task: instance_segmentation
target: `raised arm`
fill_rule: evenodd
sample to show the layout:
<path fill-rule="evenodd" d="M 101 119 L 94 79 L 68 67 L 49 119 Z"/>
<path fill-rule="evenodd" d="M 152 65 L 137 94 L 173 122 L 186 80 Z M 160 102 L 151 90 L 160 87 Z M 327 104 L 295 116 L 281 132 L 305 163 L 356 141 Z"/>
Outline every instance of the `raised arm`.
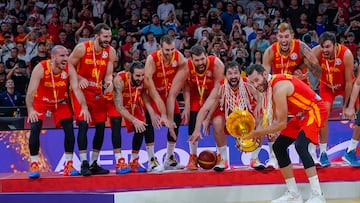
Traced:
<path fill-rule="evenodd" d="M 318 58 L 313 50 L 308 47 L 305 43 L 301 42 L 300 47 L 300 52 L 301 54 L 304 58 L 304 62 L 307 66 L 308 68 L 311 72 L 316 78 L 320 78 L 322 70 L 318 60 Z"/>

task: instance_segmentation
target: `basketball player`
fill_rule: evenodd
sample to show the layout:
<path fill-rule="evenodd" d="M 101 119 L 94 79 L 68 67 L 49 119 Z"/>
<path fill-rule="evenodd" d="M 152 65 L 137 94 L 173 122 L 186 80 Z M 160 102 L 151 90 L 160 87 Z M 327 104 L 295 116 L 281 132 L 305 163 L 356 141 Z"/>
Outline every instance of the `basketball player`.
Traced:
<path fill-rule="evenodd" d="M 42 61 L 36 65 L 32 73 L 26 96 L 26 103 L 28 111 L 28 122 L 30 122 L 31 130 L 29 140 L 30 157 L 31 161 L 29 178 L 39 178 L 40 176 L 39 156 L 38 156 L 40 144 L 40 134 L 45 116 L 52 116 L 57 127 L 62 126 L 65 136 L 64 142 L 66 162 L 64 166 L 64 176 L 70 176 L 79 175 L 79 173 L 73 166 L 73 156 L 75 141 L 74 131 L 73 126 L 72 111 L 68 95 L 69 83 L 75 96 L 78 100 L 81 107 L 80 116 L 84 117 L 84 122 L 90 122 L 91 118 L 84 96 L 78 86 L 77 74 L 73 66 L 68 61 L 68 52 L 65 47 L 58 45 L 51 50 L 51 59 Z"/>
<path fill-rule="evenodd" d="M 272 201 L 272 203 L 297 202 L 303 202 L 301 195 L 297 187 L 293 172 L 291 161 L 287 151 L 288 147 L 295 141 L 295 147 L 302 161 L 305 171 L 310 183 L 311 193 L 308 202 L 326 202 L 321 190 L 319 180 L 314 162 L 308 150 L 308 146 L 310 142 L 317 144 L 318 140 L 318 134 L 320 130 L 324 125 L 328 113 L 324 101 L 306 84 L 294 76 L 285 74 L 269 75 L 264 67 L 258 63 L 247 68 L 248 81 L 259 91 L 265 93 L 266 100 L 272 100 L 272 108 L 267 108 L 267 111 L 273 111 L 272 113 L 264 112 L 272 117 L 272 123 L 266 127 L 253 130 L 249 135 L 245 137 L 251 139 L 267 135 L 271 133 L 281 132 L 275 141 L 273 148 L 276 157 L 282 174 L 285 180 L 287 187 L 287 192 L 279 198 Z M 295 115 L 288 122 L 288 114 Z"/>
<path fill-rule="evenodd" d="M 263 57 L 263 65 L 268 73 L 277 74 L 289 74 L 293 75 L 308 84 L 307 67 L 319 66 L 318 62 L 307 45 L 301 41 L 297 39 L 293 39 L 293 31 L 290 24 L 286 23 L 281 23 L 278 27 L 277 38 L 277 42 L 273 43 L 270 47 L 265 50 Z M 268 136 L 268 143 L 270 154 L 266 167 L 270 169 L 277 168 L 277 161 L 273 151 L 272 146 L 277 136 Z M 261 163 L 258 160 L 258 154 L 261 148 L 259 148 L 252 153 L 252 165 L 256 167 Z M 312 73 L 315 77 L 320 77 L 321 72 L 316 73 Z M 309 69 L 315 71 L 321 69 L 315 68 Z M 313 155 L 315 160 L 318 160 L 314 157 L 317 155 Z"/>
<path fill-rule="evenodd" d="M 318 56 L 322 71 L 319 88 L 321 98 L 324 100 L 329 112 L 328 117 L 335 97 L 339 95 L 343 96 L 343 113 L 346 108 L 354 108 L 356 99 L 350 107 L 349 100 L 352 89 L 354 77 L 353 68 L 354 70 L 354 58 L 351 52 L 347 47 L 336 42 L 336 36 L 330 32 L 324 32 L 319 38 L 319 45 L 313 48 L 316 58 Z M 320 141 L 319 145 L 320 149 L 320 161 L 323 167 L 331 166 L 326 152 L 328 136 L 328 122 L 326 119 L 325 125 L 320 132 Z M 353 140 L 350 147 L 350 150 L 346 152 L 352 154 L 345 154 L 343 158 L 349 163 L 353 162 L 354 166 L 357 166 L 354 150 L 357 144 L 355 141 L 359 139 L 360 128 L 356 124 L 353 134 Z"/>
<path fill-rule="evenodd" d="M 79 127 L 78 132 L 78 144 L 81 163 L 81 174 L 84 176 L 88 176 L 92 174 L 105 174 L 109 173 L 109 170 L 102 168 L 97 162 L 100 151 L 103 143 L 105 126 L 105 122 L 107 118 L 106 111 L 104 108 L 106 105 L 103 93 L 103 88 L 105 88 L 105 92 L 110 92 L 113 88 L 112 83 L 113 63 L 116 57 L 116 53 L 113 47 L 109 46 L 109 43 L 111 39 L 111 28 L 107 25 L 103 23 L 98 23 L 94 29 L 94 40 L 90 40 L 80 43 L 74 49 L 69 58 L 69 62 L 76 67 L 80 87 L 84 93 L 89 110 L 93 119 L 92 122 L 95 126 L 95 133 L 92 145 L 93 149 L 90 159 L 90 166 L 87 157 L 87 139 L 88 123 L 81 117 L 79 117 L 80 106 L 76 98 L 72 97 L 73 105 L 76 119 Z M 102 84 L 104 80 L 105 85 Z"/>
<path fill-rule="evenodd" d="M 160 45 L 160 50 L 155 51 L 147 57 L 145 65 L 145 77 L 144 84 L 150 96 L 150 100 L 155 113 L 146 112 L 151 119 L 151 123 L 148 123 L 148 133 L 153 133 L 153 126 L 157 127 L 161 127 L 159 120 L 167 120 L 167 114 L 159 116 L 160 112 L 166 112 L 166 108 L 165 105 L 168 94 L 173 83 L 173 79 L 176 73 L 181 70 L 186 69 L 186 60 L 182 54 L 177 50 L 175 48 L 175 42 L 174 38 L 168 35 L 161 36 Z M 178 129 L 175 129 L 175 135 L 171 135 L 168 131 L 167 138 L 167 151 L 164 164 L 164 170 L 182 169 L 185 167 L 178 162 L 175 156 L 174 152 L 178 133 Z M 175 101 L 174 117 L 175 125 L 179 127 L 181 120 L 180 109 L 177 101 Z M 158 107 L 164 109 L 158 111 Z M 153 102 L 158 100 L 162 103 Z"/>
<path fill-rule="evenodd" d="M 196 121 L 196 117 L 198 112 L 210 94 L 217 94 L 220 86 L 220 82 L 224 77 L 224 65 L 220 59 L 215 56 L 207 56 L 205 48 L 199 45 L 194 45 L 190 50 L 191 57 L 187 59 L 188 69 L 183 69 L 182 71 L 178 71 L 175 77 L 167 99 L 167 104 L 166 104 L 169 122 L 172 124 L 174 115 L 174 106 L 176 98 L 183 86 L 183 93 L 185 96 L 185 106 L 184 111 L 186 115 L 190 114 L 189 119 L 188 131 L 189 137 L 193 132 Z M 192 170 L 198 170 L 197 159 L 197 150 L 198 144 L 197 142 L 193 143 L 189 142 L 190 153 L 190 157 L 186 168 Z M 170 133 L 174 133 L 174 129 L 169 129 Z"/>

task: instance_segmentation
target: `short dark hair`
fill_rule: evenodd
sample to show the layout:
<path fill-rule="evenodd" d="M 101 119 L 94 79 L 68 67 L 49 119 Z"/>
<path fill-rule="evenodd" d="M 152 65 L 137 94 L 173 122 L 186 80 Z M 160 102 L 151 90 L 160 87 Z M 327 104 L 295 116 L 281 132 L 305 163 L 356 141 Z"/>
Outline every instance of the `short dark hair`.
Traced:
<path fill-rule="evenodd" d="M 336 41 L 336 37 L 334 33 L 327 31 L 323 33 L 322 33 L 319 38 L 319 44 L 322 45 L 325 41 L 330 40 L 334 44 L 338 43 Z"/>
<path fill-rule="evenodd" d="M 97 24 L 94 28 L 94 34 L 96 34 L 100 35 L 101 34 L 101 30 L 103 29 L 106 30 L 111 30 L 111 29 L 107 24 L 103 23 L 101 23 Z"/>
<path fill-rule="evenodd" d="M 203 53 L 205 54 L 207 53 L 204 47 L 200 45 L 195 45 L 193 46 L 192 46 L 190 50 L 190 54 L 193 55 L 199 56 Z"/>
<path fill-rule="evenodd" d="M 161 47 L 165 41 L 166 44 L 170 44 L 174 42 L 174 38 L 172 36 L 168 35 L 165 35 L 161 37 L 160 42 Z"/>
<path fill-rule="evenodd" d="M 262 74 L 265 70 L 265 68 L 260 64 L 254 64 L 250 65 L 250 66 L 246 68 L 246 75 L 248 76 L 252 74 L 253 74 L 254 71 L 256 71 L 260 74 Z"/>
<path fill-rule="evenodd" d="M 226 75 L 227 70 L 231 68 L 237 67 L 239 71 L 241 71 L 240 67 L 238 63 L 239 62 L 234 61 L 230 61 L 225 64 L 224 74 Z"/>
<path fill-rule="evenodd" d="M 144 69 L 144 64 L 139 61 L 135 61 L 131 63 L 129 68 L 129 72 L 132 73 L 134 73 L 134 70 L 137 69 Z"/>

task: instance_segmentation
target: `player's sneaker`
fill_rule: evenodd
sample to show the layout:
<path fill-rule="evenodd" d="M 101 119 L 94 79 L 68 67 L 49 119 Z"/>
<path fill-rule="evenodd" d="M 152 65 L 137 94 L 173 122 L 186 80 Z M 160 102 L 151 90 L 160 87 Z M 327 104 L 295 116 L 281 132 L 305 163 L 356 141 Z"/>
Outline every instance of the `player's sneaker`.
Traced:
<path fill-rule="evenodd" d="M 162 172 L 164 170 L 162 166 L 159 163 L 156 157 L 152 157 L 149 162 L 147 171 L 150 172 Z"/>
<path fill-rule="evenodd" d="M 266 168 L 269 169 L 275 169 L 279 168 L 278 163 L 276 157 L 274 157 L 270 156 L 270 157 L 266 164 Z"/>
<path fill-rule="evenodd" d="M 91 173 L 89 164 L 87 160 L 83 160 L 81 165 L 81 169 L 80 171 L 81 175 L 85 176 L 89 176 L 93 173 Z"/>
<path fill-rule="evenodd" d="M 323 195 L 313 191 L 310 196 L 310 198 L 304 203 L 326 203 L 326 201 Z"/>
<path fill-rule="evenodd" d="M 64 168 L 64 176 L 76 176 L 80 175 L 79 171 L 76 170 L 73 166 L 73 161 L 71 160 L 69 160 L 65 163 Z"/>
<path fill-rule="evenodd" d="M 214 165 L 214 170 L 218 172 L 221 172 L 229 168 L 229 165 L 227 160 L 224 160 L 222 159 L 220 154 L 218 154 L 217 157 L 217 162 L 215 166 Z"/>
<path fill-rule="evenodd" d="M 299 193 L 295 193 L 288 191 L 286 191 L 285 194 L 280 197 L 276 199 L 271 201 L 271 203 L 301 203 L 303 202 L 301 194 L 298 192 Z"/>
<path fill-rule="evenodd" d="M 98 174 L 108 174 L 110 171 L 106 169 L 105 169 L 98 165 L 96 160 L 91 164 L 90 168 L 91 174 L 95 175 Z"/>
<path fill-rule="evenodd" d="M 116 174 L 125 174 L 131 172 L 132 170 L 125 161 L 126 160 L 122 157 L 120 158 L 119 158 L 116 164 L 116 169 L 115 167 Z"/>
<path fill-rule="evenodd" d="M 186 169 L 191 170 L 198 170 L 198 164 L 197 155 L 195 154 L 190 154 L 189 160 L 187 166 L 186 164 Z"/>
<path fill-rule="evenodd" d="M 136 158 L 131 162 L 129 162 L 129 166 L 130 166 L 132 172 L 146 172 L 147 170 L 140 165 L 138 161 L 139 159 L 140 158 Z"/>
<path fill-rule="evenodd" d="M 250 163 L 250 167 L 255 169 L 256 170 L 263 170 L 265 169 L 265 165 L 261 163 L 259 159 L 257 158 L 253 159 L 251 159 Z"/>
<path fill-rule="evenodd" d="M 331 165 L 330 160 L 329 162 L 328 157 L 326 153 L 327 152 L 322 152 L 320 156 L 320 162 L 322 167 L 327 167 Z"/>
<path fill-rule="evenodd" d="M 39 163 L 37 162 L 31 162 L 30 167 L 30 171 L 28 177 L 34 179 L 39 178 L 40 176 L 40 170 Z"/>
<path fill-rule="evenodd" d="M 354 167 L 360 167 L 360 162 L 357 160 L 356 153 L 355 149 L 349 152 L 345 151 L 344 155 L 342 156 L 342 160 L 348 163 L 349 164 Z"/>
<path fill-rule="evenodd" d="M 176 159 L 174 155 L 170 155 L 169 158 L 166 159 L 164 163 L 164 169 L 167 170 L 173 170 L 184 169 L 185 167 L 185 166 L 180 164 Z"/>

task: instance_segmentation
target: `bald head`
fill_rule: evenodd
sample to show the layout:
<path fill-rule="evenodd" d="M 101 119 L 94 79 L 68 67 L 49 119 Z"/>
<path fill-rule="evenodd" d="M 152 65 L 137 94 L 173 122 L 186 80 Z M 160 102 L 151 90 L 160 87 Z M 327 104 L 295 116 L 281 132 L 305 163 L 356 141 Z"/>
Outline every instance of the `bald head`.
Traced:
<path fill-rule="evenodd" d="M 64 50 L 67 51 L 67 48 L 61 45 L 57 45 L 53 47 L 51 51 L 51 55 L 55 55 L 59 53 L 60 50 Z"/>

